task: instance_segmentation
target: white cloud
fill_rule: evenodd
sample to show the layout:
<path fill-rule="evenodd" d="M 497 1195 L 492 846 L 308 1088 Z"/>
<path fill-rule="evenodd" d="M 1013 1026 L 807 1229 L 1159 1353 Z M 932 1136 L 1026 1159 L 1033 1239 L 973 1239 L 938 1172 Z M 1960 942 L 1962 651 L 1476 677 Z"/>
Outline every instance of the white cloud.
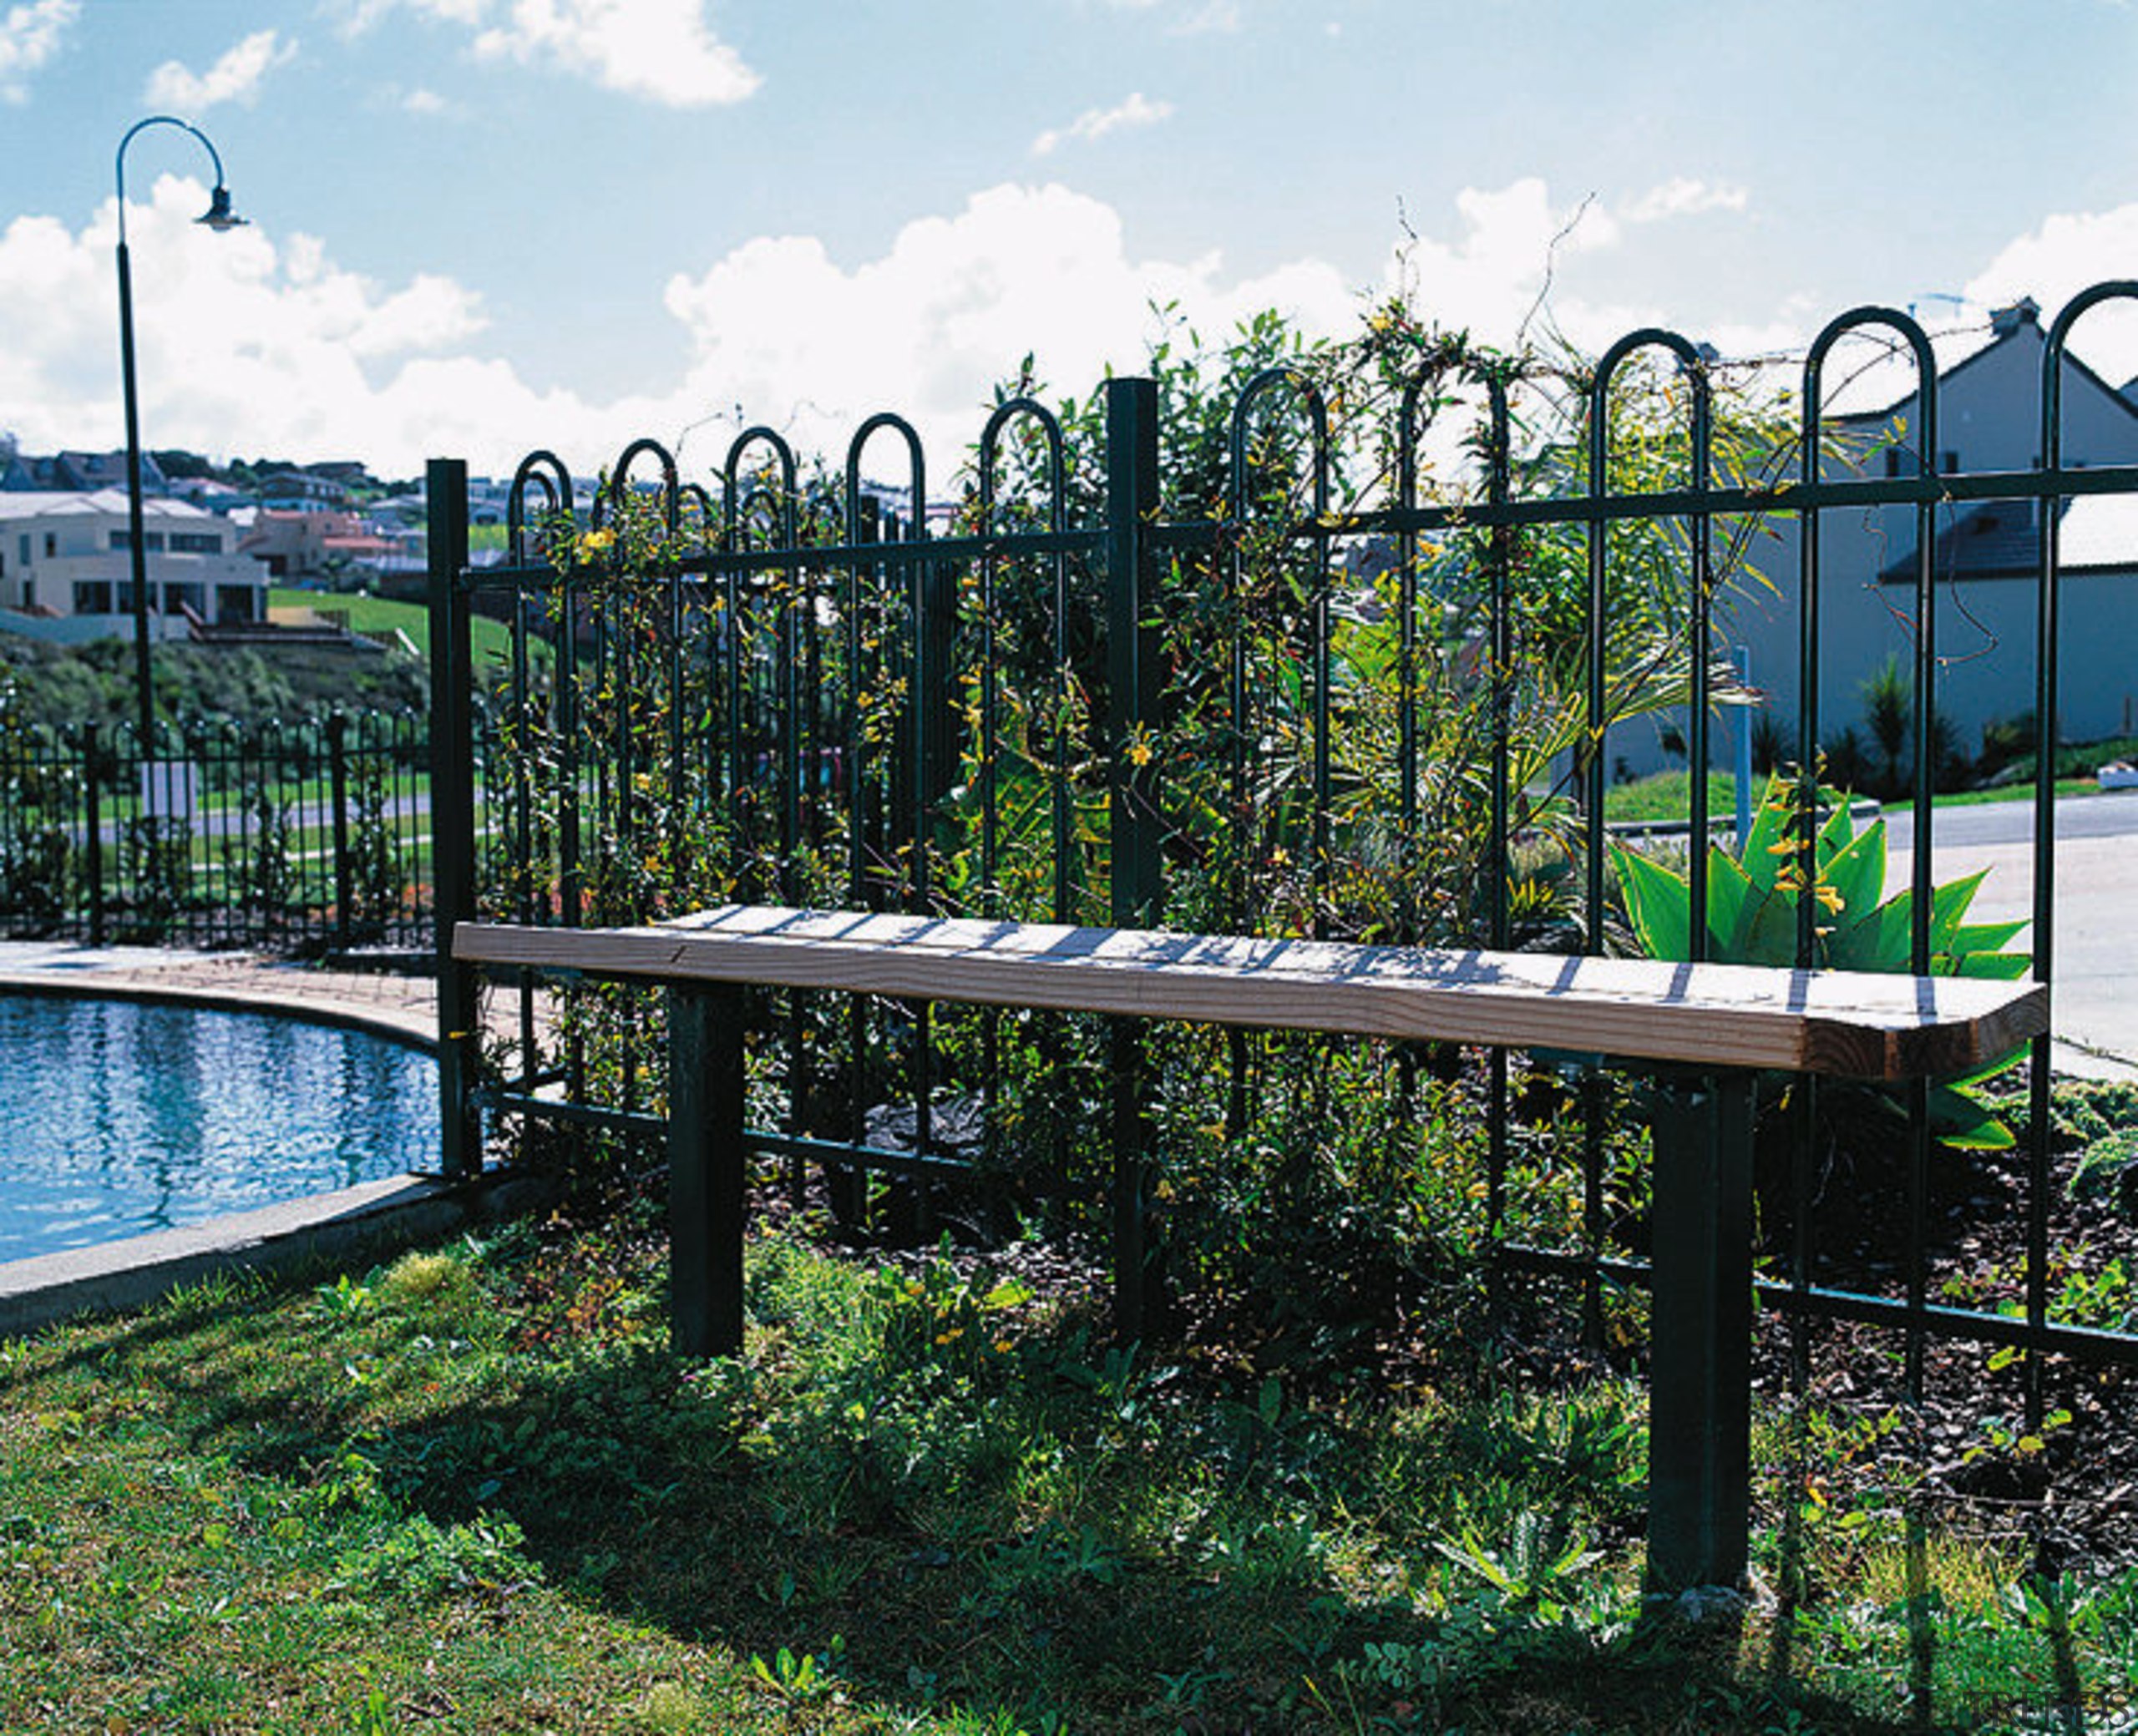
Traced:
<path fill-rule="evenodd" d="M 812 237 L 762 238 L 736 250 L 701 276 L 671 281 L 666 304 L 693 334 L 694 352 L 685 390 L 702 406 L 737 404 L 790 430 L 802 443 L 837 453 L 859 418 L 880 407 L 897 409 L 930 433 L 931 450 L 948 453 L 975 434 L 990 387 L 1011 375 L 1028 351 L 1058 388 L 1087 391 L 1107 369 L 1136 370 L 1158 333 L 1150 307 L 1173 301 L 1202 331 L 1217 332 L 1264 306 L 1281 306 L 1309 330 L 1334 331 L 1355 311 L 1351 286 L 1328 264 L 1305 260 L 1254 279 L 1227 282 L 1216 256 L 1187 262 L 1131 259 L 1117 212 L 1066 187 L 1005 185 L 973 196 L 959 214 L 907 224 L 884 256 L 846 271 Z"/>
<path fill-rule="evenodd" d="M 862 418 L 884 407 L 905 414 L 926 436 L 933 480 L 945 481 L 983 420 L 990 389 L 1031 352 L 1051 390 L 1087 392 L 1107 372 L 1140 370 L 1161 327 L 1151 308 L 1172 303 L 1179 321 L 1212 338 L 1271 306 L 1311 335 L 1353 330 L 1362 289 L 1408 286 L 1423 316 L 1495 342 L 1512 339 L 1569 218 L 1538 180 L 1463 193 L 1445 237 L 1422 235 L 1384 262 L 1375 286 L 1312 256 L 1249 276 L 1229 272 L 1222 257 L 1156 258 L 1135 253 L 1112 207 L 1060 185 L 1004 184 L 974 195 L 955 211 L 909 221 L 879 256 L 844 262 L 809 235 L 759 237 L 668 283 L 661 299 L 673 326 L 647 320 L 650 344 L 681 343 L 673 387 L 636 398 L 602 392 L 598 378 L 537 392 L 510 359 L 487 351 L 481 301 L 456 281 L 428 275 L 385 284 L 337 266 L 320 240 L 251 229 L 219 238 L 191 224 L 204 197 L 197 182 L 167 175 L 129 215 L 135 260 L 144 428 L 151 443 L 221 453 L 357 454 L 389 474 L 409 474 L 428 455 L 465 456 L 479 471 L 507 470 L 526 450 L 547 444 L 590 471 L 641 433 L 676 443 L 692 426 L 686 467 L 702 476 L 724 453 L 730 412 L 778 427 L 800 448 L 838 458 Z M 23 217 L 0 234 L 0 305 L 17 311 L 0 359 L 0 417 L 33 449 L 116 443 L 119 426 L 109 204 L 79 234 L 51 218 Z M 1557 245 L 1562 279 L 1553 311 L 1569 336 L 1598 344 L 1653 313 L 1586 304 L 1564 281 L 1568 261 L 1616 235 L 1608 219 L 1593 211 Z"/>
<path fill-rule="evenodd" d="M 1747 206 L 1749 195 L 1744 187 L 1679 175 L 1660 184 L 1622 205 L 1620 214 L 1629 222 L 1646 223 L 1715 210 L 1742 211 Z"/>
<path fill-rule="evenodd" d="M 1965 301 L 1983 309 L 2009 305 L 2022 296 L 2030 296 L 2042 309 L 2041 321 L 2046 326 L 2074 296 L 2100 281 L 2131 276 L 2133 259 L 2138 259 L 2138 201 L 2100 212 L 2051 214 L 2036 230 L 2012 240 L 1963 288 Z M 2071 328 L 2073 352 L 2118 385 L 2138 376 L 2138 308 L 2127 301 L 2096 306 Z"/>
<path fill-rule="evenodd" d="M 1238 31 L 1242 21 L 1239 0 L 1202 0 L 1202 3 L 1168 27 L 1167 34 L 1178 36 Z M 1104 0 L 1108 8 L 1118 11 L 1148 12 L 1157 9 L 1162 0 Z"/>
<path fill-rule="evenodd" d="M 1115 131 L 1138 129 L 1159 124 L 1174 113 L 1170 102 L 1149 100 L 1137 91 L 1112 109 L 1086 110 L 1065 129 L 1045 130 L 1036 138 L 1031 147 L 1034 155 L 1049 155 L 1067 139 L 1093 142 Z"/>
<path fill-rule="evenodd" d="M 1205 3 L 1173 26 L 1170 33 L 1183 36 L 1211 33 L 1227 33 L 1237 32 L 1242 26 L 1242 13 L 1237 0 L 1205 0 Z"/>
<path fill-rule="evenodd" d="M 762 82 L 734 48 L 719 39 L 707 18 L 707 0 L 342 0 L 343 32 L 352 36 L 369 28 L 397 8 L 475 31 L 473 50 L 479 57 L 549 67 L 587 78 L 607 89 L 679 108 L 724 105 L 745 100 Z"/>
<path fill-rule="evenodd" d="M 400 467 L 418 463 L 436 437 L 471 441 L 494 412 L 486 402 L 430 393 L 431 376 L 413 371 L 424 354 L 464 347 L 482 330 L 481 309 L 472 294 L 448 281 L 424 276 L 391 289 L 332 264 L 319 241 L 298 235 L 281 246 L 256 227 L 216 236 L 193 223 L 206 197 L 198 180 L 163 175 L 146 203 L 129 209 L 143 421 L 149 441 L 225 454 L 242 451 L 358 452 Z M 109 200 L 79 235 L 49 217 L 20 217 L 0 233 L 0 304 L 12 308 L 9 345 L 0 347 L 0 405 L 28 448 L 119 443 L 116 291 L 110 266 L 114 208 Z"/>
<path fill-rule="evenodd" d="M 195 74 L 177 60 L 165 62 L 149 75 L 144 99 L 152 107 L 195 114 L 221 103 L 234 101 L 248 105 L 255 101 L 268 73 L 291 62 L 297 52 L 296 43 L 281 39 L 273 28 L 249 34 L 222 55 L 205 74 Z"/>
<path fill-rule="evenodd" d="M 445 112 L 447 105 L 443 98 L 435 92 L 425 88 L 418 88 L 409 91 L 401 99 L 400 105 L 405 112 L 418 114 L 437 114 Z"/>
<path fill-rule="evenodd" d="M 1622 231 L 1609 215 L 1589 201 L 1573 207 L 1555 207 L 1543 180 L 1528 176 L 1499 190 L 1464 189 L 1456 198 L 1462 232 L 1451 241 L 1421 234 L 1400 249 L 1391 269 L 1392 286 L 1404 292 L 1421 315 L 1444 328 L 1464 330 L 1484 342 L 1511 346 L 1523 337 L 1525 324 L 1549 285 L 1548 316 L 1555 327 L 1576 343 L 1598 347 L 1644 318 L 1644 311 L 1590 305 L 1563 282 L 1568 263 L 1574 256 L 1616 246 Z"/>
<path fill-rule="evenodd" d="M 38 70 L 58 53 L 66 32 L 80 14 L 80 0 L 28 0 L 28 3 L 12 4 L 0 18 L 0 101 L 18 104 L 27 99 L 28 76 Z"/>

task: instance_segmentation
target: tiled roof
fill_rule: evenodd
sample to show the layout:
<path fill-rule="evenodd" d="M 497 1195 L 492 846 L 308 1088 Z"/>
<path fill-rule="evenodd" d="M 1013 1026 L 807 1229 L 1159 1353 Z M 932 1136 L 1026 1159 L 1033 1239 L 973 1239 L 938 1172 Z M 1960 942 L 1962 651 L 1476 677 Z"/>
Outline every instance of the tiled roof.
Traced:
<path fill-rule="evenodd" d="M 2035 576 L 2040 567 L 2039 534 L 2032 502 L 1995 501 L 1965 509 L 1953 522 L 1940 521 L 1933 554 L 1935 576 L 1939 580 Z M 2064 503 L 2059 536 L 2059 567 L 2062 572 L 2138 569 L 2138 495 L 2115 494 L 2077 497 Z M 1912 583 L 1915 574 L 1915 554 L 1913 549 L 1880 573 L 1882 583 Z"/>

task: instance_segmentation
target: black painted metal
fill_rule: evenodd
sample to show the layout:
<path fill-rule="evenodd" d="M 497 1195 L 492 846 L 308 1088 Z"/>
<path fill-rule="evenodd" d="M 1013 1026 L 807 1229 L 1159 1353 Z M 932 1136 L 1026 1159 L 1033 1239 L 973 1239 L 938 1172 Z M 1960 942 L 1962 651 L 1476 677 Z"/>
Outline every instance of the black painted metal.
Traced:
<path fill-rule="evenodd" d="M 420 949 L 432 940 L 422 768 L 429 752 L 427 719 L 332 713 L 312 720 L 247 724 L 209 717 L 160 726 L 155 752 L 144 757 L 131 726 L 89 725 L 73 731 L 23 726 L 0 733 L 0 937 L 234 948 L 319 955 L 357 948 Z M 144 795 L 144 767 L 153 765 L 158 786 L 175 799 L 153 808 Z"/>
<path fill-rule="evenodd" d="M 438 1021 L 444 1172 L 453 1178 L 477 1175 L 484 1162 L 481 1123 L 474 1094 L 480 1076 L 480 1003 L 474 971 L 451 957 L 452 927 L 478 915 L 474 693 L 468 596 L 459 580 L 469 560 L 466 467 L 458 460 L 433 460 L 428 466 L 431 657 L 434 702 L 431 790 L 436 876 Z"/>
<path fill-rule="evenodd" d="M 1737 1584 L 1746 1567 L 1750 1420 L 1752 1081 L 1747 1075 L 1727 1075 L 1659 1083 L 1654 1086 L 1649 1578 L 1654 1587 L 1673 1592 L 1693 1586 Z"/>
<path fill-rule="evenodd" d="M 743 1246 L 745 1183 L 743 1015 L 742 989 L 726 984 L 668 990 L 669 1065 L 669 1167 L 672 1348 L 681 1355 L 698 1356 L 738 1354 L 744 1340 Z"/>

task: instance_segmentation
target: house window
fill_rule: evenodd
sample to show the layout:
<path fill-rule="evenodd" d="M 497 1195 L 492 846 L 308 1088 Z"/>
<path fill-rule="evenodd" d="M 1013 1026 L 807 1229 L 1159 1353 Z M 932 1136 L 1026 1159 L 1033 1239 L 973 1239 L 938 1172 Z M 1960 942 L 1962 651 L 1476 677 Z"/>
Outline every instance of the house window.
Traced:
<path fill-rule="evenodd" d="M 197 615 L 201 610 L 204 600 L 204 587 L 196 584 L 181 584 L 166 583 L 164 586 L 164 613 L 176 617 L 189 610 Z"/>
<path fill-rule="evenodd" d="M 22 581 L 21 592 L 21 606 L 24 611 L 32 611 L 37 608 L 37 588 L 34 580 L 26 579 Z"/>
<path fill-rule="evenodd" d="M 1948 449 L 1939 453 L 1939 473 L 1948 474 L 1958 473 L 1960 468 L 1959 455 L 1956 449 Z"/>
<path fill-rule="evenodd" d="M 255 620 L 253 588 L 240 585 L 225 585 L 217 587 L 216 620 L 223 624 L 245 624 Z"/>
<path fill-rule="evenodd" d="M 74 584 L 73 612 L 78 615 L 104 615 L 113 613 L 111 588 L 108 581 L 84 581 Z"/>
<path fill-rule="evenodd" d="M 18 539 L 18 552 L 21 563 L 25 566 L 31 563 L 31 540 L 28 534 L 22 534 Z"/>
<path fill-rule="evenodd" d="M 113 550 L 124 551 L 131 547 L 130 531 L 115 530 L 109 533 L 109 546 Z M 159 532 L 145 532 L 144 539 L 144 550 L 160 551 L 164 547 L 164 535 Z"/>
<path fill-rule="evenodd" d="M 170 536 L 170 548 L 174 552 L 195 553 L 215 554 L 222 552 L 220 536 L 213 534 L 174 532 Z M 156 546 L 152 534 L 149 540 L 149 547 Z"/>
<path fill-rule="evenodd" d="M 43 538 L 43 555 L 48 559 L 56 557 L 56 534 L 53 533 L 46 533 Z"/>

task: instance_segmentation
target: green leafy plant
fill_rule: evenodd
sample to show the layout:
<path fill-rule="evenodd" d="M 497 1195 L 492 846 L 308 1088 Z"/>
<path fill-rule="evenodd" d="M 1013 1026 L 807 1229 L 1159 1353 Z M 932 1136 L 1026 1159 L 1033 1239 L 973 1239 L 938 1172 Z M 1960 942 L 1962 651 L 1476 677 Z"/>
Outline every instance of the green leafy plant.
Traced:
<path fill-rule="evenodd" d="M 1847 795 L 1778 773 L 1771 778 L 1750 830 L 1736 851 L 1711 844 L 1705 857 L 1705 959 L 1720 963 L 1785 966 L 1798 962 L 1801 912 L 1807 899 L 1813 907 L 1809 964 L 1818 969 L 1907 974 L 1913 969 L 1916 908 L 1913 888 L 1885 898 L 1888 838 L 1882 817 L 1858 832 Z M 2027 924 L 2020 921 L 1970 924 L 1966 916 L 1988 871 L 1983 870 L 1932 888 L 1927 974 L 2016 980 L 2031 967 L 2030 955 L 2007 949 Z M 1690 877 L 1639 852 L 1614 845 L 1610 850 L 1633 940 L 1642 954 L 1681 960 L 1693 956 Z M 2015 1062 L 2018 1052 L 1965 1079 L 1931 1088 L 1931 1111 L 1939 1138 L 1963 1149 L 2004 1149 L 2014 1142 L 2009 1128 L 1968 1091 Z M 1806 801 L 1817 803 L 1810 817 L 1816 829 L 1805 824 Z"/>

